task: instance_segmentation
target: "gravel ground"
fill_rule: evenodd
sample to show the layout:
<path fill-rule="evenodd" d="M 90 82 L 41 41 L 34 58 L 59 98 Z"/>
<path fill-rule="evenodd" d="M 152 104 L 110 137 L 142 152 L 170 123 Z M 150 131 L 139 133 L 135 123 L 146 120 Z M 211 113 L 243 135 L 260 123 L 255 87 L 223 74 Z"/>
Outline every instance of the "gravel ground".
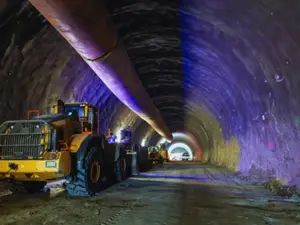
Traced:
<path fill-rule="evenodd" d="M 146 173 L 142 173 L 140 177 L 132 178 L 122 183 L 109 188 L 102 192 L 99 196 L 87 198 L 71 198 L 66 195 L 63 189 L 57 188 L 48 193 L 42 193 L 34 195 L 7 195 L 0 198 L 0 224 L 53 225 L 63 224 L 112 225 L 197 225 L 234 225 L 292 225 L 300 224 L 300 203 L 274 196 L 269 192 L 260 187 L 252 186 L 232 176 L 223 169 L 214 166 L 201 164 L 163 164 Z"/>

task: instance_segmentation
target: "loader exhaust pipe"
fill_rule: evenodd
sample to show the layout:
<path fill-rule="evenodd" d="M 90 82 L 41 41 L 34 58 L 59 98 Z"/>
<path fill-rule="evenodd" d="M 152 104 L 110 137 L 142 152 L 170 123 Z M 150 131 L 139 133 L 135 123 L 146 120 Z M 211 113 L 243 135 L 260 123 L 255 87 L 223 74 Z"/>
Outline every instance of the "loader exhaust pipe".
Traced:
<path fill-rule="evenodd" d="M 131 63 L 125 50 L 118 38 L 117 33 L 109 14 L 103 1 L 99 0 L 29 0 L 34 7 L 43 14 L 43 15 L 54 27 L 73 47 L 82 57 L 117 98 L 144 120 L 157 132 L 171 142 L 173 138 L 161 115 L 148 94 L 145 90 Z"/>

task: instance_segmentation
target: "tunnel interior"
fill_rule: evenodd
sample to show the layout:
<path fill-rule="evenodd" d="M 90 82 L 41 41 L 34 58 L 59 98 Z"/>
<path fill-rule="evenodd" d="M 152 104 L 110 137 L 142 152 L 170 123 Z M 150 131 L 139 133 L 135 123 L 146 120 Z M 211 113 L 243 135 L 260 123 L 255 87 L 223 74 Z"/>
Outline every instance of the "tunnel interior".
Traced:
<path fill-rule="evenodd" d="M 300 1 L 260 0 L 250 1 L 228 0 L 180 0 L 176 1 L 158 0 L 149 0 L 141 2 L 134 0 L 107 1 L 107 6 L 123 43 L 144 87 L 160 112 L 172 133 L 182 133 L 194 139 L 197 144 L 203 162 L 220 165 L 248 176 L 257 176 L 261 179 L 275 178 L 289 184 L 300 184 L 299 117 L 300 52 L 300 29 L 298 25 L 300 10 Z M 101 118 L 100 124 L 103 134 L 110 127 L 115 134 L 122 128 L 129 127 L 133 128 L 135 141 L 147 146 L 155 145 L 161 138 L 150 126 L 119 101 L 72 48 L 28 1 L 21 0 L 11 1 L 5 0 L 0 3 L 0 93 L 0 121 L 24 118 L 28 109 L 38 109 L 47 114 L 52 106 L 59 98 L 65 101 L 87 101 L 100 107 Z"/>
<path fill-rule="evenodd" d="M 174 132 L 172 133 L 173 137 L 173 141 L 171 142 L 168 141 L 164 138 L 160 138 L 158 142 L 157 141 L 156 146 L 159 146 L 163 144 L 168 152 L 168 157 L 170 161 L 174 161 L 182 160 L 183 158 L 183 153 L 188 153 L 188 160 L 192 160 L 201 161 L 203 160 L 203 153 L 202 148 L 199 142 L 191 133 L 185 132 L 186 133 L 180 132 Z"/>
<path fill-rule="evenodd" d="M 188 155 L 187 161 L 188 160 L 193 160 L 194 155 L 192 149 L 187 145 L 183 143 L 175 143 L 168 148 L 169 157 L 171 161 L 174 160 L 184 160 L 185 158 L 183 157 L 186 152 Z"/>

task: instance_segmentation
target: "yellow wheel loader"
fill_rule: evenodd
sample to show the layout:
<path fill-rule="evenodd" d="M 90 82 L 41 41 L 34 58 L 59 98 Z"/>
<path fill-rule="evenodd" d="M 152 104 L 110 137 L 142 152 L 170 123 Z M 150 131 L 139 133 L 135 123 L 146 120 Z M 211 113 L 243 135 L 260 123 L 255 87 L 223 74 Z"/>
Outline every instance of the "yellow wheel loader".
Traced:
<path fill-rule="evenodd" d="M 87 196 L 94 195 L 100 191 L 107 180 L 114 180 L 121 181 L 127 178 L 128 172 L 128 167 L 126 163 L 129 157 L 124 149 L 117 143 L 109 144 L 104 136 L 99 131 L 99 113 L 97 108 L 85 102 L 73 103 L 63 103 L 60 99 L 54 107 L 54 114 L 44 115 L 40 115 L 34 110 L 34 116 L 29 112 L 27 120 L 6 121 L 0 127 L 0 180 L 5 180 L 10 182 L 12 186 L 11 191 L 16 192 L 20 191 L 35 192 L 43 189 L 47 182 L 66 178 L 66 189 L 69 194 L 75 196 Z"/>
<path fill-rule="evenodd" d="M 148 152 L 148 158 L 154 162 L 162 164 L 163 163 L 168 161 L 168 151 L 166 150 L 164 145 L 160 145 L 162 146 L 149 147 Z"/>

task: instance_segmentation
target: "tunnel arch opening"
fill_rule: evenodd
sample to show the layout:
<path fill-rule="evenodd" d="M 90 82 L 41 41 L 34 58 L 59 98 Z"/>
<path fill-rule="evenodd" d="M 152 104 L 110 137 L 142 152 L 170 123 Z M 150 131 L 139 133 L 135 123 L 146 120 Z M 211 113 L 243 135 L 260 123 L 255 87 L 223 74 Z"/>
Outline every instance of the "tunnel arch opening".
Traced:
<path fill-rule="evenodd" d="M 194 152 L 189 145 L 186 144 L 181 142 L 177 142 L 169 145 L 167 149 L 169 155 L 169 159 L 172 161 L 173 160 L 181 160 L 186 158 L 183 158 L 183 155 L 186 151 L 188 154 L 188 158 L 185 159 L 189 160 L 193 160 L 194 158 Z"/>
<path fill-rule="evenodd" d="M 190 133 L 186 131 L 182 132 L 178 131 L 179 132 L 174 132 L 172 133 L 173 137 L 174 138 L 172 142 L 168 142 L 165 138 L 160 138 L 156 144 L 156 145 L 165 144 L 170 155 L 172 151 L 176 148 L 180 148 L 184 149 L 188 152 L 190 157 L 193 157 L 189 160 L 193 160 L 202 161 L 202 148 L 201 146 L 195 137 Z"/>

